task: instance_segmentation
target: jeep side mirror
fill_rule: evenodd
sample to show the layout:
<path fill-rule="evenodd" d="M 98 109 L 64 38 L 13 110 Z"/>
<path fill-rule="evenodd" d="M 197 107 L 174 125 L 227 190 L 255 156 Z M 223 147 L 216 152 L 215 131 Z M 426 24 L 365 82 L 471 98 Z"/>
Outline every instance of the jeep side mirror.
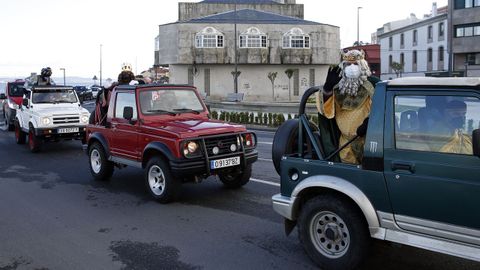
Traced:
<path fill-rule="evenodd" d="M 29 100 L 26 98 L 25 97 L 22 101 L 22 105 L 26 107 L 30 106 L 29 105 Z"/>
<path fill-rule="evenodd" d="M 129 121 L 131 121 L 133 117 L 133 108 L 129 106 L 125 106 L 127 107 L 124 107 L 123 114 L 123 118 Z"/>
<path fill-rule="evenodd" d="M 473 150 L 473 154 L 478 157 L 480 157 L 480 129 L 475 129 L 472 133 L 472 138 Z"/>
<path fill-rule="evenodd" d="M 2 100 L 6 99 L 6 95 L 3 93 L 1 93 L 0 96 L 0 100 Z"/>

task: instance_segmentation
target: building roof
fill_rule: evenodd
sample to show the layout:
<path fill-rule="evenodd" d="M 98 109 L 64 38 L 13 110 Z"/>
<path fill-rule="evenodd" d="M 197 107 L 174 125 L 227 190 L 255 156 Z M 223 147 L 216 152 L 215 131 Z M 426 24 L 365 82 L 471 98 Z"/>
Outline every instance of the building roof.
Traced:
<path fill-rule="evenodd" d="M 249 9 L 242 9 L 237 11 L 236 21 L 235 18 L 235 11 L 230 11 L 213 15 L 192 19 L 182 23 L 227 23 L 232 24 L 236 22 L 238 24 L 290 24 L 315 25 L 323 25 L 320 23 L 304 20 L 298 18 L 286 16 L 268 12 Z"/>
<path fill-rule="evenodd" d="M 204 0 L 199 3 L 217 3 L 236 4 L 281 4 L 272 0 Z"/>

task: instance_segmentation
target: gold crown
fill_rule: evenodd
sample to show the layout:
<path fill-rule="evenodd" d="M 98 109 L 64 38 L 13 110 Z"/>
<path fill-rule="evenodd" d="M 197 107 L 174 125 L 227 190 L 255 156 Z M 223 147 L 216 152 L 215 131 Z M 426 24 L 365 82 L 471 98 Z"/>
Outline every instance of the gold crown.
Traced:
<path fill-rule="evenodd" d="M 355 54 L 344 54 L 343 56 L 343 60 L 346 61 L 352 62 L 360 60 L 364 60 L 364 56 L 361 54 L 353 55 Z"/>

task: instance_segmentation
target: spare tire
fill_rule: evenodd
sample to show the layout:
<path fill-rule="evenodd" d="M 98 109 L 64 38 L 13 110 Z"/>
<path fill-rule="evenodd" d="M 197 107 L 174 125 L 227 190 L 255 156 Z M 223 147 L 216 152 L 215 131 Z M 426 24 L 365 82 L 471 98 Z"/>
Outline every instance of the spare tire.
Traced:
<path fill-rule="evenodd" d="M 299 123 L 299 119 L 290 119 L 283 123 L 277 130 L 274 136 L 272 148 L 272 159 L 276 170 L 279 175 L 280 173 L 280 163 L 283 156 L 289 154 L 293 154 L 297 148 Z"/>

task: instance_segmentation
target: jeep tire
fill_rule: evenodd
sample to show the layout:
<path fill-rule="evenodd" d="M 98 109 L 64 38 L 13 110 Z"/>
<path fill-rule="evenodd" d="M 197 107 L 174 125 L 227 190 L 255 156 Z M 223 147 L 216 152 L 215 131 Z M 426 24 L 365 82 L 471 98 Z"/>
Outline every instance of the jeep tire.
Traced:
<path fill-rule="evenodd" d="M 108 181 L 113 174 L 114 170 L 114 166 L 113 162 L 112 162 L 107 159 L 107 155 L 102 145 L 97 142 L 93 142 L 90 146 L 88 150 L 89 158 L 89 165 L 90 171 L 92 175 L 96 181 Z"/>
<path fill-rule="evenodd" d="M 318 196 L 306 202 L 301 211 L 298 221 L 298 226 L 299 238 L 306 252 L 315 263 L 322 269 L 355 269 L 367 255 L 370 244 L 370 238 L 366 221 L 358 208 L 348 200 L 332 194 L 327 194 Z"/>
<path fill-rule="evenodd" d="M 219 176 L 220 181 L 224 184 L 225 187 L 232 189 L 236 189 L 241 187 L 248 183 L 250 179 L 251 175 L 252 167 L 253 166 L 249 165 L 246 168 L 241 171 L 237 170 L 230 171 L 226 173 L 220 173 Z"/>
<path fill-rule="evenodd" d="M 283 123 L 277 130 L 274 136 L 272 148 L 272 159 L 276 170 L 279 175 L 280 173 L 280 163 L 283 156 L 287 154 L 291 154 L 298 149 L 296 148 L 298 140 L 297 138 L 298 136 L 299 119 L 290 119 Z"/>
<path fill-rule="evenodd" d="M 21 128 L 18 121 L 14 121 L 15 133 L 15 139 L 17 144 L 25 144 L 26 140 L 26 135 L 27 135 Z"/>
<path fill-rule="evenodd" d="M 42 139 L 35 135 L 35 130 L 32 125 L 30 127 L 28 135 L 28 144 L 29 148 L 32 153 L 36 153 L 39 152 L 42 144 Z"/>
<path fill-rule="evenodd" d="M 152 157 L 147 163 L 144 174 L 145 182 L 146 187 L 151 196 L 157 201 L 163 204 L 169 203 L 176 199 L 180 191 L 181 186 L 181 182 L 173 176 L 169 167 L 168 163 L 159 157 Z"/>

